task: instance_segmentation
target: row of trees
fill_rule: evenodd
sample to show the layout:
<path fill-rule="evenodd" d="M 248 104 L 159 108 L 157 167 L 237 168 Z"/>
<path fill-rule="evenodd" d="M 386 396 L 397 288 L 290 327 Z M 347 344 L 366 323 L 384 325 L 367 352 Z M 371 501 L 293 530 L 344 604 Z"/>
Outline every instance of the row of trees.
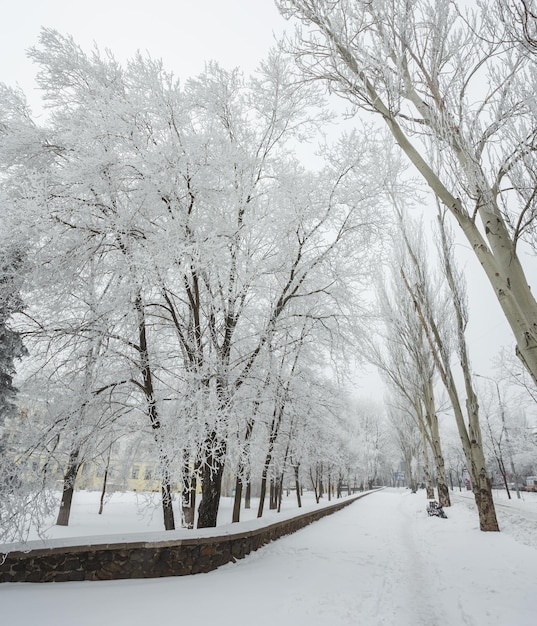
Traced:
<path fill-rule="evenodd" d="M 318 462 L 335 477 L 355 463 L 334 421 L 349 413 L 336 385 L 330 382 L 335 366 L 355 344 L 363 286 L 368 277 L 386 196 L 372 166 L 378 150 L 374 137 L 354 135 L 325 150 L 322 169 L 306 171 L 293 155 L 293 143 L 307 140 L 328 118 L 318 86 L 303 86 L 287 57 L 274 51 L 250 79 L 210 62 L 203 74 L 180 85 L 158 62 L 138 56 L 123 67 L 108 53 L 85 54 L 72 39 L 46 29 L 30 55 L 39 66 L 38 82 L 48 111 L 45 124 L 35 122 L 21 92 L 2 86 L 1 137 L 3 239 L 15 255 L 8 281 L 16 281 L 25 305 L 16 307 L 15 327 L 31 354 L 23 363 L 25 419 L 19 419 L 17 453 L 49 459 L 39 470 L 51 482 L 54 462 L 66 469 L 58 524 L 67 524 L 76 476 L 84 460 L 108 456 L 117 441 L 141 432 L 158 460 L 165 529 L 175 528 L 171 485 L 182 484 L 182 524 L 193 526 L 196 488 L 201 486 L 198 527 L 215 526 L 225 463 L 234 463 L 238 494 L 249 484 L 252 441 L 264 440 L 262 495 L 271 472 Z M 13 346 L 10 357 L 22 356 L 21 348 Z M 33 480 L 27 498 L 36 497 Z"/>
<path fill-rule="evenodd" d="M 406 212 L 400 211 L 401 237 L 392 288 L 399 297 L 381 293 L 391 351 L 395 344 L 398 352 L 385 357 L 373 348 L 373 358 L 383 368 L 395 395 L 394 403 L 418 421 L 423 440 L 432 448 L 439 480 L 440 499 L 446 503 L 447 496 L 435 416 L 434 375 L 439 377 L 450 399 L 474 489 L 482 530 L 498 530 L 483 448 L 478 401 L 465 340 L 466 308 L 444 224 L 444 213 L 451 214 L 481 264 L 515 337 L 518 356 L 535 384 L 537 380 L 537 304 L 525 275 L 520 250 L 524 245 L 535 248 L 537 113 L 537 67 L 535 53 L 535 4 L 529 0 L 479 3 L 471 9 L 454 0 L 363 0 L 277 0 L 277 4 L 285 18 L 297 18 L 304 25 L 288 45 L 307 79 L 328 82 L 332 91 L 349 100 L 355 110 L 364 111 L 381 121 L 440 207 L 441 241 L 438 253 L 450 303 L 440 301 L 445 295 L 435 293 L 435 282 L 427 276 L 427 257 L 410 235 L 413 228 Z M 463 392 L 459 393 L 450 360 L 453 353 L 460 360 Z M 444 319 L 449 309 L 453 319 Z"/>
<path fill-rule="evenodd" d="M 2 197 L 5 250 L 6 283 L 22 293 L 25 309 L 17 302 L 15 331 L 23 338 L 32 358 L 25 361 L 24 391 L 36 404 L 28 413 L 25 450 L 64 459 L 64 495 L 58 521 L 66 524 L 74 481 L 83 459 L 107 455 L 114 442 L 141 431 L 159 461 L 165 528 L 175 527 L 171 488 L 180 473 L 183 524 L 193 525 L 196 487 L 201 483 L 198 526 L 215 526 L 225 464 L 235 465 L 237 503 L 250 482 L 252 449 L 261 455 L 261 491 L 284 467 L 305 468 L 312 478 L 349 472 L 348 446 L 341 446 L 341 431 L 353 431 L 345 417 L 350 412 L 332 378 L 343 362 L 352 363 L 358 339 L 366 356 L 381 369 L 391 391 L 389 416 L 409 469 L 421 448 L 429 496 L 434 472 L 442 504 L 450 504 L 438 416 L 439 388 L 443 388 L 455 419 L 483 530 L 497 530 L 476 388 L 465 338 L 467 318 L 463 281 L 454 261 L 447 219 L 451 214 L 481 263 L 513 332 L 522 366 L 534 385 L 537 380 L 537 306 L 524 273 L 520 247 L 534 248 L 536 191 L 536 73 L 532 2 L 492 3 L 467 12 L 456 1 L 404 0 L 278 0 L 283 15 L 303 22 L 294 40 L 285 42 L 298 64 L 274 51 L 251 79 L 208 63 L 205 73 L 181 86 L 159 63 L 139 55 L 123 67 L 108 53 L 87 55 L 69 38 L 47 29 L 30 55 L 40 67 L 38 79 L 49 113 L 43 125 L 33 120 L 22 94 L 2 86 L 1 135 Z M 307 171 L 292 154 L 295 143 L 308 141 L 330 117 L 320 93 L 326 87 L 386 126 L 391 145 L 369 126 L 322 150 L 322 167 Z M 384 344 L 362 331 L 371 300 L 367 289 L 385 257 L 378 236 L 390 232 L 395 243 L 389 278 L 377 288 Z M 406 207 L 421 194 L 438 213 L 438 274 Z M 357 434 L 358 450 L 380 449 L 370 424 Z M 403 154 L 420 175 L 416 182 L 402 166 L 397 153 Z M 363 479 L 373 481 L 374 471 L 365 469 L 376 452 L 361 459 Z M 462 368 L 458 374 L 452 364 L 455 354 Z M 322 447 L 342 453 L 320 453 Z M 428 475 L 430 450 L 434 465 Z"/>
<path fill-rule="evenodd" d="M 378 304 L 381 329 L 376 337 L 369 342 L 369 358 L 380 370 L 387 386 L 389 414 L 408 473 L 407 479 L 414 491 L 418 481 L 418 469 L 421 464 L 428 499 L 434 498 L 433 479 L 436 483 L 439 501 L 443 507 L 450 506 L 448 467 L 460 480 L 463 472 L 470 481 L 475 495 L 482 530 L 498 530 L 492 495 L 492 475 L 497 485 L 502 484 L 511 498 L 509 483 L 519 492 L 525 476 L 535 472 L 537 445 L 534 430 L 528 422 L 525 411 L 534 401 L 521 387 L 512 382 L 501 391 L 499 381 L 472 371 L 465 335 L 468 316 L 464 275 L 457 270 L 452 253 L 452 239 L 444 221 L 445 213 L 439 213 L 437 247 L 442 264 L 435 272 L 426 261 L 432 256 L 425 243 L 423 227 L 407 215 L 401 221 L 399 234 L 395 238 L 395 254 L 387 279 L 378 283 Z M 444 422 L 441 430 L 437 413 L 447 413 L 454 416 L 462 453 L 462 463 L 454 462 L 449 425 Z M 506 382 L 517 369 L 508 360 L 498 365 L 498 376 Z M 447 459 L 443 450 L 445 442 L 450 448 Z"/>

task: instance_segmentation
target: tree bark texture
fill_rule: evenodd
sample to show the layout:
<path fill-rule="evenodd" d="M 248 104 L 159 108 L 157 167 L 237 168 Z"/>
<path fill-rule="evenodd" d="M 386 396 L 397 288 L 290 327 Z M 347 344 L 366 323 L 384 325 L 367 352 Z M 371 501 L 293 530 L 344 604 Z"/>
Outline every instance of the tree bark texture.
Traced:
<path fill-rule="evenodd" d="M 201 493 L 202 497 L 198 510 L 198 528 L 215 527 L 217 523 L 217 518 L 220 501 L 223 475 L 225 464 L 225 455 L 226 447 L 225 442 L 220 439 L 214 430 L 208 436 L 204 444 L 204 458 L 201 464 Z"/>
<path fill-rule="evenodd" d="M 240 515 L 242 496 L 242 479 L 237 475 L 235 482 L 235 488 L 233 509 L 232 516 L 232 522 L 235 523 L 240 521 Z"/>
<path fill-rule="evenodd" d="M 104 501 L 106 493 L 107 484 L 108 472 L 108 468 L 107 466 L 104 473 L 103 482 L 100 499 L 100 503 L 98 513 L 100 516 L 103 512 L 104 506 Z"/>
<path fill-rule="evenodd" d="M 425 439 L 423 439 L 422 448 L 423 469 L 424 475 L 424 479 L 426 494 L 427 499 L 434 499 L 434 489 L 431 476 L 429 455 L 428 450 Z"/>
<path fill-rule="evenodd" d="M 217 523 L 217 518 L 221 494 L 222 479 L 224 468 L 224 464 L 222 458 L 214 458 L 212 465 L 207 462 L 203 463 L 201 471 L 202 479 L 201 491 L 202 495 L 198 510 L 198 519 L 197 528 L 203 528 L 216 527 Z"/>
<path fill-rule="evenodd" d="M 67 467 L 64 476 L 62 496 L 56 524 L 60 526 L 68 526 L 69 521 L 76 478 L 80 467 L 79 458 L 79 450 L 77 449 L 72 451 L 69 457 Z"/>
<path fill-rule="evenodd" d="M 433 454 L 436 472 L 436 476 L 439 504 L 443 507 L 451 507 L 449 492 L 449 488 L 447 482 L 444 457 L 442 451 L 440 435 L 432 379 L 430 378 L 424 388 L 424 398 L 425 418 L 430 446 Z"/>
<path fill-rule="evenodd" d="M 296 463 L 292 466 L 294 467 L 295 487 L 298 508 L 301 508 L 302 505 L 301 498 L 300 484 L 299 477 L 299 465 L 300 464 Z"/>

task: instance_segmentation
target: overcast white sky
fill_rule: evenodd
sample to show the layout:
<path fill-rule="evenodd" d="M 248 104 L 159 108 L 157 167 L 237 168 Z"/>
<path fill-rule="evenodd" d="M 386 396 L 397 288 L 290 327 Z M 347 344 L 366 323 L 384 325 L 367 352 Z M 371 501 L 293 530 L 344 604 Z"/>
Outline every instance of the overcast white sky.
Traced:
<path fill-rule="evenodd" d="M 241 66 L 247 72 L 253 71 L 275 40 L 273 33 L 281 34 L 286 25 L 271 0 L 93 0 L 86 2 L 78 0 L 7 0 L 3 8 L 0 26 L 0 81 L 12 86 L 19 84 L 27 94 L 32 103 L 38 100 L 30 95 L 35 88 L 35 69 L 26 57 L 26 49 L 37 44 L 41 26 L 57 29 L 61 34 L 69 34 L 87 51 L 96 43 L 101 49 L 110 48 L 118 60 L 130 59 L 137 50 L 148 51 L 153 58 L 163 58 L 166 67 L 182 79 L 198 74 L 207 60 L 217 60 L 226 68 Z"/>
<path fill-rule="evenodd" d="M 154 58 L 163 58 L 166 68 L 183 80 L 202 71 L 205 61 L 215 59 L 227 68 L 242 67 L 246 73 L 252 72 L 266 54 L 278 35 L 288 26 L 276 9 L 272 0 L 94 0 L 87 2 L 73 0 L 8 0 L 0 24 L 0 81 L 12 86 L 21 85 L 34 109 L 39 101 L 34 80 L 35 68 L 26 57 L 26 49 L 37 44 L 41 26 L 55 28 L 63 34 L 69 34 L 88 52 L 95 42 L 101 49 L 110 48 L 118 60 L 130 59 L 137 50 L 146 51 Z M 472 356 L 476 371 L 486 375 L 494 375 L 490 363 L 502 344 L 509 346 L 512 342 L 509 329 L 481 269 L 471 253 L 464 255 L 469 283 L 470 300 L 473 313 L 470 324 Z M 366 382 L 364 391 L 378 394 L 378 386 Z"/>

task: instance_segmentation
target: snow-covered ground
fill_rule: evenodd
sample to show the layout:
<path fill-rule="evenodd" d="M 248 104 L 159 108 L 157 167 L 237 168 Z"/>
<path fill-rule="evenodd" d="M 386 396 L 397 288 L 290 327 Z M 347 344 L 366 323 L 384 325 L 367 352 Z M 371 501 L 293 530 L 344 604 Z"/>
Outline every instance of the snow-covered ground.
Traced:
<path fill-rule="evenodd" d="M 262 519 L 257 519 L 259 498 L 252 498 L 250 509 L 241 509 L 241 524 L 231 523 L 233 499 L 229 497 L 222 497 L 220 504 L 217 522 L 218 530 L 216 534 L 214 528 L 188 530 L 180 528 L 180 520 L 176 519 L 177 531 L 164 531 L 160 498 L 158 493 L 115 492 L 108 494 L 102 515 L 98 515 L 100 494 L 95 491 L 75 491 L 69 525 L 65 527 L 55 525 L 56 515 L 52 516 L 39 532 L 35 529 L 30 529 L 27 544 L 0 544 L 0 553 L 19 549 L 23 550 L 33 548 L 66 546 L 81 543 L 107 543 L 129 541 L 203 537 L 235 533 L 260 527 L 287 518 L 336 503 L 336 498 L 329 502 L 326 497 L 316 504 L 313 492 L 305 492 L 302 498 L 302 508 L 298 509 L 296 497 L 293 492 L 283 498 L 280 513 L 265 506 Z M 176 516 L 178 504 L 174 506 Z"/>
<path fill-rule="evenodd" d="M 509 500 L 505 490 L 493 490 L 497 516 L 501 530 L 515 538 L 519 542 L 537 548 L 537 493 L 520 492 L 520 499 L 516 497 L 516 492 L 512 492 Z M 465 491 L 461 492 L 455 490 L 454 495 L 455 502 L 464 502 L 471 511 L 475 510 L 473 493 Z M 536 583 L 536 594 L 537 592 L 537 581 Z M 537 616 L 535 622 L 537 626 Z"/>
<path fill-rule="evenodd" d="M 454 492 L 454 506 L 447 510 L 448 520 L 427 517 L 424 493 L 412 494 L 407 490 L 386 489 L 359 500 L 345 509 L 269 545 L 242 560 L 207 574 L 185 577 L 127 581 L 0 585 L 0 617 L 5 626 L 133 626 L 163 623 L 229 626 L 263 625 L 296 626 L 389 626 L 535 626 L 537 622 L 537 549 L 533 516 L 537 511 L 537 497 L 527 493 L 523 501 L 507 500 L 498 492 L 497 504 L 502 533 L 480 533 L 471 494 Z M 105 515 L 94 518 L 91 511 L 82 514 L 83 502 L 76 503 L 71 530 L 85 535 L 159 529 L 158 512 L 126 520 L 125 513 L 132 505 L 124 495 L 122 505 L 109 502 Z M 223 515 L 229 514 L 228 503 L 223 502 Z M 524 536 L 527 521 L 531 537 Z M 294 504 L 290 498 L 286 505 L 290 511 Z"/>

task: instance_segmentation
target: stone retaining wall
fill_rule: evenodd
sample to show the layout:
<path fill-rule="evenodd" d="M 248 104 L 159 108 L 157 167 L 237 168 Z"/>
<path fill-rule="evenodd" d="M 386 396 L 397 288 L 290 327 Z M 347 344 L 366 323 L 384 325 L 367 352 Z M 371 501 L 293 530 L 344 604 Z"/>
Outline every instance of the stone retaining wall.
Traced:
<path fill-rule="evenodd" d="M 337 502 L 330 506 L 289 519 L 274 523 L 262 528 L 237 534 L 200 538 L 139 542 L 130 542 L 37 549 L 26 552 L 11 552 L 0 556 L 0 582 L 55 582 L 93 580 L 105 580 L 177 576 L 209 572 L 224 564 L 242 558 L 251 552 L 280 537 L 290 534 L 323 517 L 337 511 L 372 492 L 367 492 L 356 497 Z"/>

